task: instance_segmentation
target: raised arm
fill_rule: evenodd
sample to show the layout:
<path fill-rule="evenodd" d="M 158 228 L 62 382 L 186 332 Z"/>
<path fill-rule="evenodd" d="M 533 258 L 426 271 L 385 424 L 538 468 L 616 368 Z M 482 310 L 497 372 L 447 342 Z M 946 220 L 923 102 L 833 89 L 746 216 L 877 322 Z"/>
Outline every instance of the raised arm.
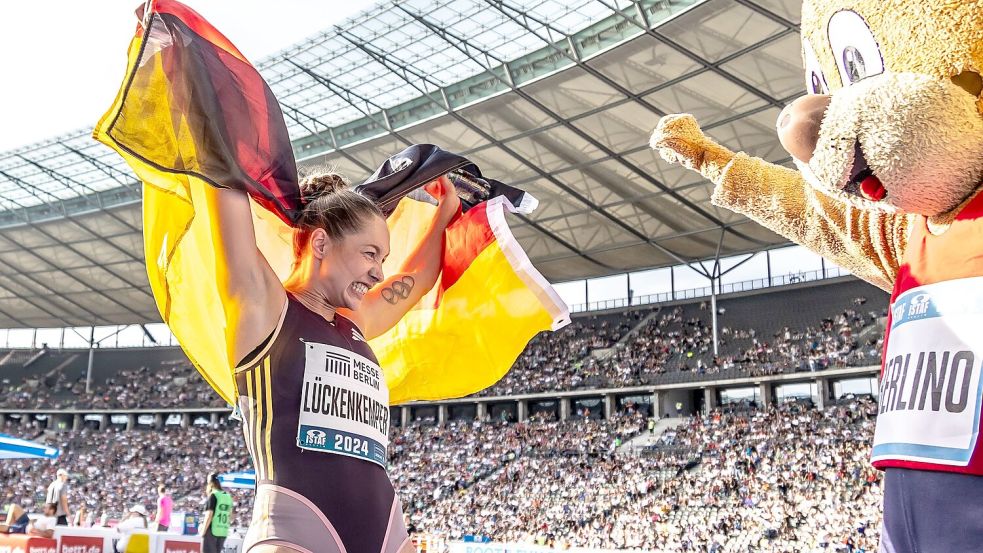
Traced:
<path fill-rule="evenodd" d="M 238 364 L 273 332 L 286 300 L 285 292 L 281 283 L 256 245 L 249 198 L 245 192 L 208 186 L 203 186 L 203 195 L 213 216 L 211 224 L 215 254 L 217 285 L 222 293 L 228 327 L 226 331 L 232 362 Z"/>
<path fill-rule="evenodd" d="M 771 230 L 842 266 L 857 276 L 883 289 L 890 291 L 896 278 L 906 244 L 912 216 L 858 208 L 817 190 L 807 183 L 798 171 L 775 165 L 742 153 L 734 153 L 705 136 L 691 115 L 671 115 L 663 118 L 652 136 L 651 144 L 666 161 L 679 163 L 700 173 L 716 185 L 711 200 L 713 204 L 741 213 Z"/>
<path fill-rule="evenodd" d="M 342 314 L 354 321 L 365 335 L 366 339 L 377 337 L 392 328 L 434 285 L 441 271 L 444 247 L 444 231 L 460 210 L 460 200 L 450 182 L 445 176 L 427 185 L 427 190 L 439 199 L 437 210 L 423 239 L 406 259 L 398 271 L 373 288 L 366 295 L 358 312 L 341 310 Z"/>

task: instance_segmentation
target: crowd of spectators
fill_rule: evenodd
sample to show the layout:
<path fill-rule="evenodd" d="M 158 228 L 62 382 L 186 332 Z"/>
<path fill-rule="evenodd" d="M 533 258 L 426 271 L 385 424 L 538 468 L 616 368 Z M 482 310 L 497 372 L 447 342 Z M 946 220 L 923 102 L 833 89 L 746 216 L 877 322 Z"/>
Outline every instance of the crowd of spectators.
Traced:
<path fill-rule="evenodd" d="M 715 553 L 744 552 L 771 552 L 792 553 L 876 551 L 880 514 L 880 475 L 867 464 L 875 409 L 870 402 L 858 401 L 821 411 L 790 403 L 767 411 L 751 411 L 690 419 L 675 431 L 667 433 L 663 443 L 641 456 L 607 449 L 573 454 L 532 446 L 469 486 L 443 493 L 433 503 L 410 504 L 410 518 L 416 530 L 456 540 L 472 533 L 499 541 L 573 546 Z"/>
<path fill-rule="evenodd" d="M 721 317 L 717 356 L 713 352 L 712 314 L 707 304 L 626 311 L 619 315 L 576 317 L 571 324 L 557 332 L 542 333 L 532 340 L 503 379 L 479 395 L 492 396 L 589 388 L 619 387 L 708 378 L 758 376 L 794 371 L 813 371 L 842 366 L 879 364 L 882 347 L 882 333 L 877 326 L 885 313 L 865 306 L 867 299 L 858 296 L 847 306 L 830 306 L 828 315 L 798 327 L 771 327 L 769 321 L 759 321 L 768 332 L 727 324 L 727 317 Z M 91 393 L 85 393 L 85 374 L 66 370 L 13 382 L 8 378 L 0 379 L 0 408 L 64 408 L 81 406 L 99 409 L 191 407 L 219 407 L 225 405 L 176 349 L 175 361 L 158 366 L 119 371 L 108 378 L 94 381 Z"/>
<path fill-rule="evenodd" d="M 135 504 L 145 505 L 150 511 L 156 503 L 158 485 L 163 484 L 177 497 L 186 498 L 174 508 L 200 509 L 198 502 L 203 499 L 206 475 L 214 470 L 229 471 L 243 470 L 249 467 L 239 424 L 213 426 L 173 427 L 155 431 L 110 429 L 104 430 L 84 429 L 77 431 L 43 433 L 35 427 L 12 424 L 5 427 L 3 432 L 27 439 L 37 439 L 59 448 L 62 455 L 55 461 L 31 460 L 4 460 L 0 465 L 0 487 L 3 505 L 12 503 L 39 511 L 44 501 L 44 491 L 58 467 L 70 473 L 69 503 L 75 515 L 82 507 L 90 524 L 100 520 L 102 513 L 118 518 Z"/>
<path fill-rule="evenodd" d="M 713 354 L 713 335 L 707 303 L 700 304 L 699 315 L 686 317 L 682 306 L 672 307 L 633 316 L 638 321 L 631 331 L 605 335 L 619 338 L 599 347 L 587 348 L 579 338 L 597 333 L 575 323 L 561 332 L 543 334 L 533 340 L 504 379 L 483 394 L 499 395 L 583 388 L 621 387 L 660 383 L 670 375 L 686 378 L 760 376 L 796 371 L 814 371 L 843 366 L 879 364 L 883 343 L 878 323 L 885 314 L 876 310 L 864 310 L 865 298 L 857 297 L 848 307 L 803 328 L 782 327 L 769 335 L 752 329 L 722 325 L 718 337 L 718 355 Z M 862 336 L 868 327 L 873 331 Z"/>
<path fill-rule="evenodd" d="M 701 467 L 664 482 L 659 495 L 641 499 L 629 510 L 615 515 L 610 534 L 626 546 L 638 543 L 669 550 L 810 552 L 821 551 L 873 551 L 877 549 L 881 504 L 880 474 L 868 465 L 877 405 L 871 400 L 858 400 L 821 411 L 791 403 L 766 411 L 751 411 L 694 419 L 676 433 L 667 435 L 669 446 L 697 452 Z"/>
<path fill-rule="evenodd" d="M 611 421 L 583 418 L 575 421 L 559 422 L 542 415 L 536 416 L 525 422 L 511 423 L 500 421 L 456 421 L 444 426 L 417 424 L 398 431 L 393 437 L 390 474 L 401 495 L 405 507 L 418 511 L 425 510 L 438 501 L 458 494 L 517 459 L 528 457 L 594 456 L 613 453 L 618 444 L 639 432 L 646 420 L 638 414 L 622 415 Z"/>
<path fill-rule="evenodd" d="M 804 329 L 784 327 L 773 335 L 770 340 L 757 338 L 752 330 L 735 330 L 725 327 L 721 331 L 725 339 L 750 340 L 750 344 L 735 355 L 727 359 L 726 365 L 717 364 L 707 368 L 708 372 L 735 365 L 745 367 L 746 372 L 754 376 L 774 374 L 790 370 L 813 371 L 841 366 L 879 364 L 883 347 L 883 333 L 875 326 L 887 314 L 883 311 L 871 310 L 863 311 L 867 300 L 863 297 L 853 298 L 853 305 Z M 870 326 L 878 330 L 865 338 L 861 336 Z"/>
<path fill-rule="evenodd" d="M 535 337 L 526 347 L 505 377 L 494 386 L 484 391 L 482 395 L 506 395 L 525 392 L 572 389 L 590 386 L 595 375 L 584 370 L 584 361 L 592 358 L 593 352 L 610 348 L 617 344 L 648 315 L 649 311 L 629 311 L 612 321 L 612 318 L 584 317 L 574 318 L 570 324 L 556 332 L 544 332 Z"/>
<path fill-rule="evenodd" d="M 411 529 L 419 535 L 572 546 L 718 553 L 743 552 L 815 553 L 875 551 L 880 513 L 880 475 L 867 464 L 876 406 L 870 401 L 858 399 L 820 411 L 794 402 L 763 410 L 738 410 L 685 419 L 643 450 L 627 442 L 650 429 L 645 415 L 628 410 L 607 421 L 584 418 L 560 422 L 541 416 L 522 423 L 457 421 L 441 426 L 422 423 L 392 430 L 390 473 L 403 503 Z M 238 425 L 234 422 L 217 426 L 166 429 L 162 431 L 85 430 L 36 436 L 63 449 L 57 461 L 5 461 L 0 467 L 0 486 L 5 500 L 39 510 L 45 489 L 58 467 L 70 471 L 69 502 L 73 510 L 84 505 L 90 522 L 98 521 L 103 513 L 116 517 L 135 504 L 154 508 L 157 484 L 163 482 L 176 498 L 175 511 L 200 511 L 206 473 L 246 469 L 248 461 Z M 238 493 L 237 524 L 248 522 L 251 493 Z M 17 427 L 12 430 L 30 438 L 31 427 Z"/>
<path fill-rule="evenodd" d="M 88 393 L 85 389 L 86 374 L 57 371 L 50 375 L 26 378 L 17 383 L 11 382 L 9 378 L 0 378 L 0 408 L 14 408 L 31 409 L 44 408 L 63 409 L 81 406 L 94 409 L 122 409 L 188 407 L 221 407 L 227 405 L 199 375 L 197 371 L 185 359 L 155 367 L 143 367 L 122 370 L 101 381 L 96 381 Z"/>

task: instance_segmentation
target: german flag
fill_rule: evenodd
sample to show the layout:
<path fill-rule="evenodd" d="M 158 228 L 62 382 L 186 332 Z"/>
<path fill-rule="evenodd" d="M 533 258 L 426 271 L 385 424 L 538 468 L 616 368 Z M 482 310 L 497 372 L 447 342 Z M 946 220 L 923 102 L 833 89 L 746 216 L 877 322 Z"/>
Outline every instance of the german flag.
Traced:
<path fill-rule="evenodd" d="M 292 237 L 301 206 L 296 164 L 279 103 L 261 76 L 231 42 L 194 11 L 173 0 L 155 0 L 137 10 L 140 23 L 129 48 L 127 74 L 113 105 L 96 126 L 93 137 L 119 152 L 143 182 L 144 245 L 149 279 L 161 315 L 195 366 L 223 398 L 234 405 L 236 394 L 228 331 L 232 314 L 225 312 L 224 290 L 218 289 L 211 217 L 202 196 L 207 185 L 245 190 L 252 200 L 257 245 L 281 280 L 287 277 L 292 264 Z M 531 264 L 509 230 L 504 213 L 522 208 L 521 192 L 498 183 L 487 201 L 465 204 L 469 209 L 447 229 L 443 273 L 436 286 L 397 326 L 371 343 L 387 376 L 392 402 L 457 397 L 480 391 L 502 377 L 531 338 L 540 331 L 558 328 L 569 321 L 566 306 Z M 374 188 L 377 197 L 396 204 L 387 218 L 394 241 L 388 263 L 398 267 L 420 239 L 436 207 L 413 198 L 402 181 L 400 190 Z"/>
<path fill-rule="evenodd" d="M 506 213 L 517 211 L 505 196 L 496 196 L 469 209 L 447 228 L 443 271 L 435 287 L 388 332 L 370 342 L 386 375 L 392 404 L 415 400 L 433 400 L 464 396 L 491 386 L 505 375 L 531 338 L 541 331 L 558 329 L 569 322 L 567 307 L 532 264 L 512 234 L 506 221 Z M 403 198 L 388 220 L 392 237 L 389 264 L 399 267 L 392 259 L 404 258 L 421 238 L 436 209 L 431 204 Z"/>

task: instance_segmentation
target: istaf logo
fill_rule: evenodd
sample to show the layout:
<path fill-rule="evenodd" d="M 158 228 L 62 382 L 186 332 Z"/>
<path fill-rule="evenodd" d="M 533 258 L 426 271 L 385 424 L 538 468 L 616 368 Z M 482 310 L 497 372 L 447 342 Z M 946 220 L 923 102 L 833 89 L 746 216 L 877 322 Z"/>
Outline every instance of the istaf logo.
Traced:
<path fill-rule="evenodd" d="M 326 442 L 326 433 L 320 430 L 312 430 L 307 430 L 305 439 L 307 444 L 311 445 L 320 446 L 324 446 Z"/>
<path fill-rule="evenodd" d="M 919 294 L 913 298 L 909 310 L 909 316 L 914 317 L 927 314 L 928 311 L 931 304 L 931 297 L 927 294 Z"/>

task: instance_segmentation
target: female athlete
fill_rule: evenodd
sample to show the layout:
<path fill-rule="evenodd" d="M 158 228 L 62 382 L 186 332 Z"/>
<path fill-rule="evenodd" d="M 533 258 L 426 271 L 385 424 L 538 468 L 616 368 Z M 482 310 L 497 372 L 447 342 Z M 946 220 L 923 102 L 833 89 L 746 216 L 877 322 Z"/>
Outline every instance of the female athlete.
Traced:
<path fill-rule="evenodd" d="M 402 507 L 385 470 L 389 423 L 388 388 L 367 341 L 391 329 L 435 283 L 443 260 L 444 230 L 461 208 L 452 184 L 444 176 L 426 187 L 440 201 L 426 236 L 397 273 L 385 279 L 382 266 L 389 252 L 389 233 L 384 217 L 373 202 L 351 190 L 341 176 L 331 173 L 305 178 L 300 187 L 305 206 L 294 239 L 295 262 L 290 277 L 282 284 L 256 246 L 247 193 L 205 186 L 212 213 L 218 214 L 211 227 L 217 235 L 219 283 L 230 299 L 224 306 L 234 327 L 227 329 L 232 357 L 239 360 L 236 377 L 245 438 L 258 477 L 253 517 L 243 548 L 247 553 L 393 553 L 413 550 L 403 522 Z"/>

